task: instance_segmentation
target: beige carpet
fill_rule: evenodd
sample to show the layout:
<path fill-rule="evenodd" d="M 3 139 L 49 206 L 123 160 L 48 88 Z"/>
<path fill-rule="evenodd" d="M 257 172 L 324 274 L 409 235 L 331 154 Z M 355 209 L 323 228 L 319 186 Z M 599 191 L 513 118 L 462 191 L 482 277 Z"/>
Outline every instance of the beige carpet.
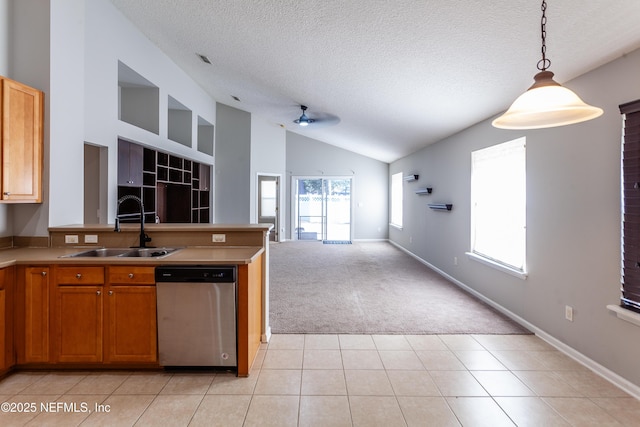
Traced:
<path fill-rule="evenodd" d="M 424 265 L 387 242 L 332 245 L 306 241 L 278 243 L 270 245 L 270 322 L 273 333 L 416 334 L 519 334 L 530 332 L 453 284 Z"/>

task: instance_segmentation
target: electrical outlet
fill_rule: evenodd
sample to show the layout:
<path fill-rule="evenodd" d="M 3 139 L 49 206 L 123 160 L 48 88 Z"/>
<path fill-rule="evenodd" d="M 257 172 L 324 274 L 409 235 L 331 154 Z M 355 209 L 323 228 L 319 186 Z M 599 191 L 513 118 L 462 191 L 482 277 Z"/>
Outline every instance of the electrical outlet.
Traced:
<path fill-rule="evenodd" d="M 65 235 L 65 243 L 68 244 L 78 244 L 79 242 L 78 235 Z"/>
<path fill-rule="evenodd" d="M 224 234 L 212 234 L 212 242 L 219 243 L 227 242 L 226 241 L 226 235 Z"/>
<path fill-rule="evenodd" d="M 85 235 L 84 238 L 84 243 L 89 243 L 94 244 L 98 243 L 98 236 L 96 235 Z"/>
<path fill-rule="evenodd" d="M 565 316 L 566 320 L 571 321 L 573 321 L 573 309 L 572 307 L 567 305 L 566 307 L 565 305 Z"/>

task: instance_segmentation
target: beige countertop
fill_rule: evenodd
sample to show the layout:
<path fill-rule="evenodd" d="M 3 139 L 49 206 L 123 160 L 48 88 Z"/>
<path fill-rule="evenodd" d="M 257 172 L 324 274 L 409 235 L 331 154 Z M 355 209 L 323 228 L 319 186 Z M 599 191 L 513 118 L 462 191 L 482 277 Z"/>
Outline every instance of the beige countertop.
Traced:
<path fill-rule="evenodd" d="M 17 264 L 35 265 L 42 264 L 56 264 L 91 265 L 101 264 L 118 265 L 150 265 L 173 264 L 248 264 L 256 260 L 265 250 L 261 247 L 186 247 L 161 257 L 62 257 L 64 256 L 90 249 L 86 247 L 82 248 L 16 248 L 0 250 L 0 268 L 6 267 Z"/>
<path fill-rule="evenodd" d="M 273 224 L 227 224 L 193 223 L 145 223 L 144 228 L 148 232 L 158 231 L 162 232 L 167 231 L 200 231 L 204 232 L 211 231 L 266 231 L 273 228 Z M 57 232 L 90 232 L 113 231 L 115 224 L 73 224 L 70 225 L 50 227 L 48 231 Z M 121 224 L 121 229 L 139 229 L 141 225 L 134 223 Z"/>

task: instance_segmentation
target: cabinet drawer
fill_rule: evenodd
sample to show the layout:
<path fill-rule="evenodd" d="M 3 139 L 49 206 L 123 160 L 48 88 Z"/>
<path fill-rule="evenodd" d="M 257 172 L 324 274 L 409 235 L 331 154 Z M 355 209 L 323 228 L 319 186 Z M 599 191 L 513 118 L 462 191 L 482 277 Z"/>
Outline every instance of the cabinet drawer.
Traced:
<path fill-rule="evenodd" d="M 115 285 L 122 284 L 126 285 L 131 284 L 142 284 L 155 285 L 155 267 L 127 266 L 113 266 L 109 267 L 108 280 L 110 284 Z"/>
<path fill-rule="evenodd" d="M 75 267 L 58 267 L 56 270 L 56 283 L 62 285 L 99 285 L 104 284 L 104 267 L 91 267 L 77 266 Z"/>

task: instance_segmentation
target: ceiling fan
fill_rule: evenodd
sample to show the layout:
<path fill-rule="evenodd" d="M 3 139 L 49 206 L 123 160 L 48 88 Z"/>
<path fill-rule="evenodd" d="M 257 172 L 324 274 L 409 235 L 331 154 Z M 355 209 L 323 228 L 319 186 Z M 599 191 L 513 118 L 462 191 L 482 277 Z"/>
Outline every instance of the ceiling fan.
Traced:
<path fill-rule="evenodd" d="M 310 126 L 314 128 L 332 126 L 337 124 L 340 122 L 340 118 L 334 115 L 328 113 L 316 112 L 307 116 L 307 111 L 308 107 L 304 105 L 300 106 L 302 113 L 300 117 L 293 121 L 295 123 L 302 127 L 306 127 Z"/>

